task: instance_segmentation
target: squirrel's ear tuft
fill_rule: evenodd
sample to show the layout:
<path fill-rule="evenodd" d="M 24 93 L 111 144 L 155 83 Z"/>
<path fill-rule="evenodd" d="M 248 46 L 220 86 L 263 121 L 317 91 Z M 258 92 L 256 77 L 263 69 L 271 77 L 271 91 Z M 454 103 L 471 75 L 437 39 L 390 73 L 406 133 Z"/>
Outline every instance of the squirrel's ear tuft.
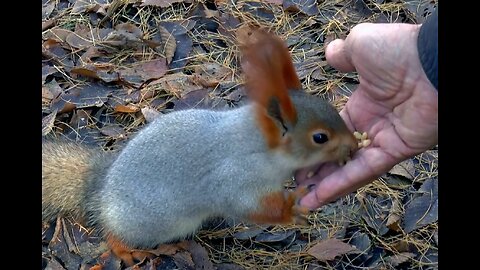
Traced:
<path fill-rule="evenodd" d="M 282 133 L 273 119 L 280 121 L 282 125 L 294 126 L 297 120 L 297 115 L 296 110 L 288 94 L 288 90 L 297 90 L 301 89 L 301 84 L 294 67 L 288 50 L 285 44 L 279 37 L 260 29 L 256 29 L 249 35 L 249 39 L 243 42 L 241 49 L 243 55 L 242 64 L 243 71 L 246 77 L 246 90 L 251 100 L 257 104 L 257 115 L 260 126 L 267 140 L 269 147 L 274 148 L 280 144 Z"/>

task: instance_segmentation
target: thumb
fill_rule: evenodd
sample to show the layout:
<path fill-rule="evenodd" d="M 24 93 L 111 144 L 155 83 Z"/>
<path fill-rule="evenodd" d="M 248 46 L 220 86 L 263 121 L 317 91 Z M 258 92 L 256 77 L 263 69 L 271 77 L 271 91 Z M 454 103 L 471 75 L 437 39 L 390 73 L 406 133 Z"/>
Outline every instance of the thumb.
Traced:
<path fill-rule="evenodd" d="M 328 44 L 325 52 L 326 56 L 327 62 L 336 69 L 342 72 L 348 72 L 355 71 L 355 68 L 352 63 L 351 58 L 350 52 L 347 50 L 345 40 L 340 39 L 336 39 Z"/>

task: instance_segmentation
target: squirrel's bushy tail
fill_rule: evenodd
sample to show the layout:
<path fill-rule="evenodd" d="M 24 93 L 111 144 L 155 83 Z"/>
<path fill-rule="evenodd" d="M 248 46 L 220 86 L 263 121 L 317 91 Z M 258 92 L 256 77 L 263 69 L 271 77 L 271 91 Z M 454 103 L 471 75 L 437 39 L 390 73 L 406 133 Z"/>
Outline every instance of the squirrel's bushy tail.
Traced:
<path fill-rule="evenodd" d="M 43 221 L 49 221 L 55 218 L 59 215 L 71 215 L 76 218 L 86 218 L 85 208 L 88 201 L 88 196 L 94 196 L 88 193 L 92 185 L 98 185 L 112 161 L 111 153 L 106 153 L 99 148 L 95 148 L 80 144 L 61 140 L 44 140 L 42 143 L 42 217 Z"/>

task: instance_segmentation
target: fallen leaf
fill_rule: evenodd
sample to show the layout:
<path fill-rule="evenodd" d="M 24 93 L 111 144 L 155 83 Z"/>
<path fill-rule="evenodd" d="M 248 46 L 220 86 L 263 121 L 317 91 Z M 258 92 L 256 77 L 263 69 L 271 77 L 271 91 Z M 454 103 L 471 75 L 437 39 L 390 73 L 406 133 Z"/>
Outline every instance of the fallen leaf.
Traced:
<path fill-rule="evenodd" d="M 213 88 L 218 86 L 220 82 L 225 80 L 233 74 L 232 70 L 226 67 L 221 66 L 216 63 L 205 63 L 195 67 L 195 73 L 193 79 L 196 83 L 203 86 L 207 88 L 211 87 Z"/>
<path fill-rule="evenodd" d="M 246 99 L 247 97 L 247 95 L 244 87 L 239 87 L 230 93 L 226 96 L 223 98 L 226 100 L 237 103 L 241 101 L 242 99 Z"/>
<path fill-rule="evenodd" d="M 236 264 L 227 263 L 223 263 L 221 264 L 217 264 L 215 265 L 217 270 L 245 270 L 245 268 L 241 266 Z"/>
<path fill-rule="evenodd" d="M 207 250 L 202 246 L 194 241 L 188 241 L 188 248 L 187 246 L 188 251 L 190 251 L 192 259 L 195 265 L 195 268 L 198 269 L 213 270 L 215 269 L 212 263 L 209 259 Z"/>
<path fill-rule="evenodd" d="M 191 91 L 186 94 L 182 96 L 182 98 L 175 102 L 175 107 L 174 105 L 175 110 L 178 110 L 194 108 L 201 109 L 201 108 L 206 109 L 221 108 L 227 105 L 225 99 L 217 98 L 213 96 L 211 97 L 208 90 L 202 88 L 200 89 Z"/>
<path fill-rule="evenodd" d="M 414 230 L 421 227 L 432 223 L 438 221 L 438 180 L 434 179 L 427 179 L 423 184 L 419 191 L 425 193 L 420 196 L 415 198 L 406 205 L 405 213 L 403 223 L 405 232 L 409 233 Z"/>
<path fill-rule="evenodd" d="M 79 49 L 87 49 L 92 46 L 105 40 L 114 30 L 109 28 L 100 28 L 102 29 L 97 28 L 91 29 L 87 27 L 78 27 L 78 29 L 68 35 L 65 40 L 71 47 Z"/>
<path fill-rule="evenodd" d="M 219 26 L 217 30 L 220 34 L 228 38 L 232 38 L 236 35 L 234 35 L 234 30 L 238 28 L 241 24 L 241 22 L 238 18 L 233 15 L 229 13 L 221 13 L 219 19 Z"/>
<path fill-rule="evenodd" d="M 67 29 L 59 28 L 52 28 L 54 29 L 50 29 L 44 33 L 43 38 L 44 40 L 52 39 L 58 42 L 66 42 L 66 40 L 67 36 L 73 33 L 73 32 Z"/>
<path fill-rule="evenodd" d="M 105 39 L 99 45 L 105 46 L 109 46 L 127 48 L 132 48 L 136 49 L 146 45 L 143 39 L 143 31 L 136 26 L 130 23 L 123 23 L 116 26 L 114 31 L 109 32 Z"/>
<path fill-rule="evenodd" d="M 42 98 L 46 99 L 49 101 L 53 99 L 58 97 L 63 91 L 59 84 L 58 83 L 55 79 L 52 79 L 51 81 L 45 84 L 44 85 L 42 88 Z M 43 90 L 45 89 L 46 91 Z"/>
<path fill-rule="evenodd" d="M 281 5 L 283 4 L 283 0 L 265 0 L 266 3 L 276 4 L 277 5 Z"/>
<path fill-rule="evenodd" d="M 348 243 L 350 244 L 358 250 L 364 254 L 368 254 L 372 244 L 371 245 L 371 241 L 367 234 L 366 234 L 362 232 L 358 232 L 360 233 L 355 233 L 350 242 Z"/>
<path fill-rule="evenodd" d="M 401 205 L 399 200 L 395 198 L 392 198 L 392 205 L 386 222 L 386 226 L 388 227 L 392 230 L 399 232 L 401 231 L 400 224 L 402 213 Z"/>
<path fill-rule="evenodd" d="M 241 9 L 241 11 L 249 13 L 255 17 L 271 22 L 273 22 L 275 18 L 274 13 L 273 15 L 273 10 L 269 8 L 265 5 L 260 2 L 244 2 L 244 4 Z"/>
<path fill-rule="evenodd" d="M 94 11 L 98 10 L 101 6 L 104 6 L 108 4 L 108 0 L 76 0 L 73 6 L 71 13 L 74 14 L 80 14 L 86 12 Z"/>
<path fill-rule="evenodd" d="M 238 239 L 241 240 L 245 240 L 254 238 L 256 236 L 264 231 L 264 229 L 260 228 L 250 228 L 245 230 L 237 232 L 234 235 L 233 233 L 233 237 Z"/>
<path fill-rule="evenodd" d="M 134 113 L 141 110 L 140 109 L 138 106 L 132 105 L 118 105 L 114 107 L 115 111 L 115 112 L 128 113 Z"/>
<path fill-rule="evenodd" d="M 57 110 L 55 110 L 46 116 L 42 119 L 42 136 L 44 136 L 48 134 L 52 129 L 54 125 L 55 118 L 57 113 Z"/>
<path fill-rule="evenodd" d="M 334 238 L 329 239 L 325 240 L 319 242 L 309 249 L 307 251 L 308 254 L 312 256 L 321 261 L 325 262 L 334 259 L 335 257 L 343 255 L 352 251 L 357 250 L 350 245 L 339 240 Z"/>
<path fill-rule="evenodd" d="M 166 29 L 169 33 L 173 35 L 176 41 L 176 50 L 173 58 L 169 66 L 171 69 L 175 69 L 182 68 L 187 64 L 187 58 L 191 52 L 193 43 L 191 39 L 188 35 L 189 28 L 194 26 L 196 24 L 190 20 L 185 20 L 180 23 L 164 21 L 159 24 L 161 26 Z"/>
<path fill-rule="evenodd" d="M 46 65 L 45 64 L 42 68 L 42 85 L 45 84 L 46 78 L 50 75 L 54 74 L 54 73 L 58 72 L 58 70 L 52 66 Z"/>
<path fill-rule="evenodd" d="M 72 58 L 72 54 L 71 52 L 64 49 L 59 42 L 56 41 L 51 39 L 47 39 L 42 45 L 42 54 L 46 59 L 51 60 L 54 64 L 58 65 L 62 65 L 64 68 L 69 70 L 74 66 L 74 62 Z"/>
<path fill-rule="evenodd" d="M 195 269 L 195 265 L 193 261 L 192 257 L 190 253 L 186 251 L 182 251 L 184 252 L 178 252 L 176 253 L 172 256 L 176 265 L 178 269 Z"/>
<path fill-rule="evenodd" d="M 405 5 L 409 11 L 413 13 L 414 15 L 415 23 L 416 23 L 420 24 L 424 22 L 428 16 L 429 15 L 435 10 L 436 6 L 435 1 L 425 0 L 405 0 Z"/>
<path fill-rule="evenodd" d="M 47 266 L 46 265 L 45 270 L 65 270 L 65 269 L 56 259 L 52 258 L 51 257 L 48 261 Z"/>
<path fill-rule="evenodd" d="M 109 137 L 116 138 L 123 138 L 126 136 L 126 132 L 125 131 L 121 126 L 115 125 L 109 125 L 102 127 L 100 130 L 101 134 L 105 135 Z"/>
<path fill-rule="evenodd" d="M 141 111 L 147 123 L 153 122 L 160 114 L 161 113 L 152 108 L 146 107 L 145 107 L 141 109 Z"/>
<path fill-rule="evenodd" d="M 411 186 L 412 183 L 411 180 L 409 180 L 403 177 L 395 175 L 387 175 L 383 177 L 383 179 L 388 186 L 395 189 L 403 190 Z"/>
<path fill-rule="evenodd" d="M 88 63 L 92 63 L 93 58 L 97 58 L 102 56 L 106 56 L 106 54 L 104 51 L 97 47 L 90 47 L 86 50 L 85 54 L 84 52 L 80 58 L 82 62 L 86 64 Z"/>
<path fill-rule="evenodd" d="M 415 176 L 415 166 L 412 159 L 409 159 L 395 165 L 388 173 L 398 175 L 406 178 L 412 180 Z"/>
<path fill-rule="evenodd" d="M 61 219 L 58 219 L 57 221 L 55 234 L 48 246 L 52 254 L 64 265 L 66 269 L 78 269 L 82 260 L 82 259 L 79 255 L 69 252 L 68 248 L 63 235 L 63 231 Z"/>
<path fill-rule="evenodd" d="M 55 8 L 56 2 L 55 0 L 50 0 L 43 4 L 42 7 L 42 19 L 44 20 L 48 18 Z"/>
<path fill-rule="evenodd" d="M 403 252 L 401 253 L 386 257 L 385 260 L 386 262 L 395 267 L 415 257 L 416 255 L 413 253 L 407 252 Z"/>
<path fill-rule="evenodd" d="M 412 245 L 413 244 L 405 240 L 400 240 L 390 245 L 398 252 L 409 252 L 407 251 L 411 250 Z"/>
<path fill-rule="evenodd" d="M 168 68 L 166 64 L 166 58 L 159 58 L 152 60 L 148 61 L 134 64 L 131 68 L 124 68 L 118 69 L 119 75 L 122 80 L 137 88 L 141 87 L 145 83 L 150 80 L 155 79 L 161 78 L 166 73 Z"/>
<path fill-rule="evenodd" d="M 53 100 L 51 106 L 51 110 L 58 110 L 59 113 L 69 112 L 76 108 L 82 108 L 95 106 L 98 107 L 102 106 L 104 102 L 108 99 L 108 96 L 113 89 L 97 84 L 90 85 L 78 86 L 71 89 L 67 92 L 63 92 L 59 97 Z"/>
<path fill-rule="evenodd" d="M 50 20 L 43 21 L 42 24 L 42 32 L 54 26 L 55 26 L 56 20 L 54 19 L 48 19 Z"/>
<path fill-rule="evenodd" d="M 168 7 L 175 3 L 183 2 L 183 0 L 142 0 L 142 2 L 141 6 L 151 6 L 164 7 Z"/>
<path fill-rule="evenodd" d="M 295 230 L 286 230 L 288 231 L 278 232 L 263 232 L 259 234 L 255 237 L 255 241 L 269 243 L 274 242 L 278 242 L 283 241 L 287 239 L 295 234 Z"/>
<path fill-rule="evenodd" d="M 386 225 L 387 217 L 388 219 L 388 214 L 392 204 L 391 199 L 383 197 L 375 197 L 368 195 L 367 196 L 364 202 L 365 203 L 366 213 L 362 217 L 369 226 L 370 227 L 376 230 L 379 235 L 384 235 L 390 230 Z"/>
<path fill-rule="evenodd" d="M 175 37 L 162 26 L 158 24 L 158 28 L 162 43 L 159 49 L 160 53 L 164 54 L 167 60 L 167 64 L 170 64 L 174 56 L 176 49 L 176 42 Z"/>
<path fill-rule="evenodd" d="M 313 0 L 284 0 L 283 2 L 283 6 L 286 11 L 301 12 L 309 16 L 311 16 L 316 15 L 320 13 L 320 11 L 317 4 L 317 1 Z"/>
<path fill-rule="evenodd" d="M 159 79 L 153 81 L 148 84 L 149 87 L 161 89 L 168 93 L 173 95 L 178 98 L 184 97 L 186 95 L 190 92 L 201 89 L 204 89 L 200 86 L 196 85 L 192 82 L 192 75 L 187 75 L 181 72 L 171 74 L 167 75 Z"/>
<path fill-rule="evenodd" d="M 159 245 L 156 249 L 152 250 L 149 250 L 149 252 L 156 255 L 157 256 L 164 255 L 171 256 L 175 254 L 180 250 L 183 249 L 175 243 L 171 243 L 173 244 L 163 244 Z"/>
<path fill-rule="evenodd" d="M 85 64 L 87 65 L 72 68 L 70 72 L 74 74 L 76 74 L 91 78 L 100 79 L 105 82 L 111 82 L 118 81 L 119 79 L 119 75 L 117 72 L 113 71 L 113 66 L 106 64 L 97 65 L 95 64 Z"/>
<path fill-rule="evenodd" d="M 69 126 L 77 130 L 84 127 L 87 127 L 91 121 L 89 121 L 90 119 L 90 112 L 88 111 L 79 109 L 74 112 L 72 117 L 69 123 Z"/>

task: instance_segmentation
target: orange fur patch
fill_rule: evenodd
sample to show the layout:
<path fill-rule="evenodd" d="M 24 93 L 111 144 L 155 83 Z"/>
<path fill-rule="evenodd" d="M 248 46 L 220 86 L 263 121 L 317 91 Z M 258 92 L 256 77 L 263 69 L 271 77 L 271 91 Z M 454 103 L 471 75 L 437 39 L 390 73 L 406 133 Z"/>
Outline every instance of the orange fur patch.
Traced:
<path fill-rule="evenodd" d="M 246 87 L 249 97 L 261 107 L 267 109 L 272 98 L 276 98 L 279 104 L 281 116 L 283 120 L 293 125 L 295 124 L 297 115 L 296 110 L 288 94 L 288 90 L 296 90 L 301 88 L 301 84 L 294 67 L 288 50 L 284 43 L 279 37 L 262 30 L 256 30 L 251 35 L 250 42 L 247 42 L 241 47 L 244 59 L 242 64 L 244 72 L 246 76 Z M 259 124 L 267 140 L 269 147 L 273 148 L 279 145 L 281 134 L 272 119 L 267 114 L 266 110 L 258 110 L 257 112 Z"/>
<path fill-rule="evenodd" d="M 284 192 L 280 190 L 280 192 L 271 193 L 262 198 L 260 203 L 261 211 L 251 214 L 248 218 L 252 221 L 256 223 L 279 224 L 287 224 L 293 222 L 293 207 L 295 204 L 295 197 L 292 192 L 286 196 Z"/>

